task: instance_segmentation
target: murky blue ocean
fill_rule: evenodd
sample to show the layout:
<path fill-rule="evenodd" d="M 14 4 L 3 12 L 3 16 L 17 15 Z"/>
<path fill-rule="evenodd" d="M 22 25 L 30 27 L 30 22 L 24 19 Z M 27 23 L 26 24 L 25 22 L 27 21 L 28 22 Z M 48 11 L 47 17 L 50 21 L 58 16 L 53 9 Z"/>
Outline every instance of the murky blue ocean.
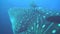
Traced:
<path fill-rule="evenodd" d="M 19 8 L 31 8 L 30 4 L 35 3 L 38 7 L 41 7 L 43 9 L 49 10 L 48 12 L 50 12 L 50 10 L 54 10 L 51 14 L 49 14 L 46 12 L 48 14 L 47 17 L 49 17 L 49 15 L 53 14 L 54 13 L 54 16 L 56 12 L 59 12 L 57 14 L 59 14 L 59 16 L 56 16 L 54 17 L 52 16 L 53 18 L 56 18 L 54 22 L 55 22 L 55 23 L 49 23 L 47 22 L 47 23 L 43 23 L 42 25 L 40 24 L 39 26 L 37 24 L 36 27 L 40 27 L 40 30 L 42 30 L 42 32 L 41 31 L 39 31 L 39 29 L 36 30 L 36 29 L 32 27 L 32 29 L 35 29 L 35 30 L 32 31 L 31 32 L 29 31 L 30 29 L 29 29 L 30 27 L 33 26 L 34 23 L 35 23 L 35 21 L 38 21 L 35 19 L 36 17 L 33 16 L 33 15 L 32 15 L 32 18 L 31 19 L 32 19 L 32 21 L 30 21 L 32 25 L 31 26 L 29 25 L 30 23 L 27 21 L 28 23 L 26 23 L 28 26 L 25 27 L 28 27 L 28 29 L 27 30 L 28 32 L 27 32 L 28 34 L 60 34 L 59 31 L 60 31 L 60 23 L 56 23 L 56 22 L 60 22 L 59 18 L 60 19 L 60 14 L 59 13 L 60 13 L 60 0 L 0 0 L 0 34 L 13 34 L 14 32 L 13 33 L 12 22 L 11 23 L 10 17 L 8 11 L 11 11 L 9 9 L 12 9 L 14 11 L 15 9 L 17 9 L 18 6 Z M 22 27 L 23 31 L 22 30 L 20 32 L 23 32 L 23 33 L 18 33 L 18 34 L 26 34 L 26 31 L 24 31 L 24 29 Z M 29 15 L 26 16 L 31 16 L 30 14 L 35 14 L 34 12 L 29 12 Z M 39 16 L 40 13 L 39 12 L 36 12 L 36 15 L 35 16 Z M 45 27 L 47 27 L 45 29 L 41 29 Z M 18 11 L 21 11 L 18 9 L 18 11 L 16 13 L 18 13 Z M 44 15 L 46 14 L 43 11 Z M 49 21 L 49 18 L 46 19 Z M 19 12 L 21 13 L 25 11 Z M 45 22 L 45 20 L 42 21 Z M 37 33 L 35 32 L 38 31 Z M 55 10 L 57 11 L 55 12 Z M 44 18 L 45 16 L 43 16 Z M 50 18 L 51 20 L 52 18 Z M 47 24 L 47 26 L 45 24 Z M 58 26 L 56 26 L 58 24 Z M 15 34 L 17 34 L 16 32 Z M 34 23 L 31 22 L 34 22 Z M 57 33 L 54 32 L 57 32 Z M 12 15 L 10 14 L 10 15 Z M 41 18 L 39 17 L 39 18 Z M 59 17 L 57 18 L 57 17 Z M 16 19 L 18 19 L 16 18 Z M 25 22 L 23 21 L 23 22 Z M 52 26 L 52 25 L 54 25 Z M 55 29 L 55 28 L 57 28 Z M 51 31 L 51 30 L 53 30 Z M 58 30 L 56 31 L 56 30 Z M 46 32 L 48 32 L 46 33 Z M 27 9 L 26 9 L 27 10 Z M 30 9 L 29 9 L 30 10 Z M 32 9 L 31 9 L 32 10 Z M 12 13 L 12 12 L 11 12 Z M 55 13 L 54 13 L 55 12 Z M 28 14 L 28 13 L 27 13 Z M 15 14 L 14 14 L 15 15 Z M 42 16 L 41 16 L 42 17 Z M 28 18 L 29 18 L 29 17 Z M 34 17 L 34 18 L 33 17 Z M 29 24 L 28 23 L 29 23 Z M 41 25 L 41 26 L 40 25 Z M 56 26 L 56 27 L 55 26 Z M 59 27 L 58 26 L 59 26 Z M 24 31 L 24 32 L 23 31 Z M 49 32 L 49 33 L 48 33 Z"/>

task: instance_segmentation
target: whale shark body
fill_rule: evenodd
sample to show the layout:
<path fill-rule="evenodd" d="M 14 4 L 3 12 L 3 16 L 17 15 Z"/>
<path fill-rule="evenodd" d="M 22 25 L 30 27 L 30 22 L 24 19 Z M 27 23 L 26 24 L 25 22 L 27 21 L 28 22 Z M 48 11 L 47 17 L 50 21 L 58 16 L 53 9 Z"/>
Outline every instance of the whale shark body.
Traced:
<path fill-rule="evenodd" d="M 9 14 L 12 26 L 13 33 L 16 34 L 60 34 L 59 32 L 60 28 L 60 26 L 58 26 L 60 23 L 60 12 L 55 10 L 48 10 L 43 8 L 42 10 L 40 7 L 35 7 L 35 6 L 32 8 L 20 8 L 14 7 L 16 8 L 10 8 L 8 12 Z"/>

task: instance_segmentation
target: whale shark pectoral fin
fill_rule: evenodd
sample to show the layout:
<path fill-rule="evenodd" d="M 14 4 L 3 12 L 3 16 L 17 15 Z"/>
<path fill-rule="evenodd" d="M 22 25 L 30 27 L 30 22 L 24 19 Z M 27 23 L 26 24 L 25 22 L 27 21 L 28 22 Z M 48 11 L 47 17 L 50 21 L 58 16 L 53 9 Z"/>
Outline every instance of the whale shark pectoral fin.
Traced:
<path fill-rule="evenodd" d="M 51 16 L 47 18 L 47 21 L 57 23 L 55 24 L 60 23 L 60 16 Z"/>

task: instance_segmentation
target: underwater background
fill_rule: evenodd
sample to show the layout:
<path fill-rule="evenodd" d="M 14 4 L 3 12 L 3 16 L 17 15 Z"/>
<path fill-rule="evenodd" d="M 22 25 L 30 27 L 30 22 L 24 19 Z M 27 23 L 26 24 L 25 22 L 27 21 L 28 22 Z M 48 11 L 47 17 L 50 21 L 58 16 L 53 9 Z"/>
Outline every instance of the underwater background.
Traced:
<path fill-rule="evenodd" d="M 49 9 L 56 10 L 60 10 L 60 0 L 0 0 L 0 34 L 13 34 L 12 29 L 11 23 L 9 17 L 8 11 L 10 8 L 17 7 L 23 7 L 27 8 L 31 6 L 28 5 L 31 5 L 29 4 L 33 2 L 32 1 L 36 3 L 38 6 L 43 7 Z"/>

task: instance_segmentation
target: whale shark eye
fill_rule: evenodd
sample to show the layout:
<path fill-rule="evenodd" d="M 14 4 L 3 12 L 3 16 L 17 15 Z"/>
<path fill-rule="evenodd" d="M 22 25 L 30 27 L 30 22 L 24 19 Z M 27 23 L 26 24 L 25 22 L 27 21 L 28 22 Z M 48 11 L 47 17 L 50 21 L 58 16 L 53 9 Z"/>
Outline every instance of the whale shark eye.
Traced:
<path fill-rule="evenodd" d="M 47 18 L 47 21 L 56 23 L 56 24 L 60 23 L 60 16 L 51 16 Z"/>

